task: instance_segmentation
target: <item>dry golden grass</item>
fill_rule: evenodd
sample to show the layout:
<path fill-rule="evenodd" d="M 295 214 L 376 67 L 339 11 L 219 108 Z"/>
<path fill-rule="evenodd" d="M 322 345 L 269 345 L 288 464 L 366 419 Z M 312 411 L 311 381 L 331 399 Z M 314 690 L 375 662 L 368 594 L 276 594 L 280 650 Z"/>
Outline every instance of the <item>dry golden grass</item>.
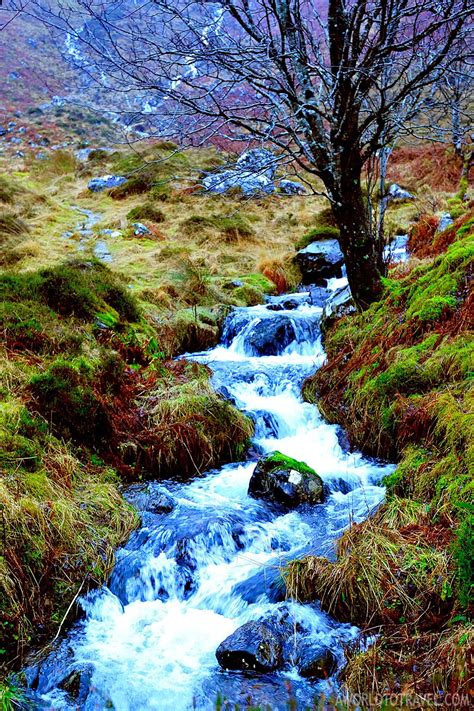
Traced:
<path fill-rule="evenodd" d="M 187 255 L 218 283 L 250 273 L 266 271 L 270 278 L 273 272 L 279 286 L 286 281 L 293 285 L 295 276 L 288 269 L 289 258 L 293 255 L 297 240 L 314 222 L 325 202 L 321 197 L 295 198 L 270 198 L 259 200 L 243 200 L 239 197 L 190 194 L 183 188 L 192 180 L 193 172 L 187 167 L 188 173 L 170 183 L 171 198 L 163 201 L 144 195 L 133 195 L 117 201 L 105 193 L 93 194 L 86 189 L 89 177 L 77 177 L 70 173 L 57 175 L 52 171 L 30 173 L 17 171 L 14 176 L 16 182 L 29 192 L 18 208 L 25 211 L 27 202 L 34 202 L 34 209 L 30 210 L 28 244 L 17 250 L 16 268 L 30 270 L 52 265 L 82 253 L 86 257 L 92 254 L 101 229 L 119 230 L 126 234 L 120 236 L 100 236 L 105 240 L 113 258 L 111 268 L 125 274 L 136 291 L 166 289 L 166 283 L 174 280 L 176 273 L 176 257 Z M 164 219 L 159 228 L 160 236 L 133 237 L 127 231 L 127 213 L 145 203 L 151 203 L 164 214 Z M 82 218 L 74 207 L 90 210 L 101 217 L 93 229 L 93 235 L 79 243 L 79 235 L 68 238 L 61 236 L 66 232 L 75 232 Z M 189 160 L 191 165 L 209 166 L 216 161 L 216 152 L 202 151 Z M 93 170 L 96 175 L 107 171 L 100 167 Z M 0 164 L 0 173 L 7 167 Z"/>

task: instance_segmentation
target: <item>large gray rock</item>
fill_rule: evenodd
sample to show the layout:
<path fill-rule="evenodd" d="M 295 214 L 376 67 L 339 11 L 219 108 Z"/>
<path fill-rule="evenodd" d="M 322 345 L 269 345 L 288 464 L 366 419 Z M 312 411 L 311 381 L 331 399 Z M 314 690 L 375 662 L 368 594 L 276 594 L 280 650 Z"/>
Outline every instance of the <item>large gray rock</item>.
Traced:
<path fill-rule="evenodd" d="M 349 314 L 355 312 L 356 308 L 352 296 L 349 285 L 346 285 L 336 290 L 324 305 L 321 320 L 321 330 L 324 335 L 332 324 L 340 318 Z"/>
<path fill-rule="evenodd" d="M 287 179 L 285 179 L 280 181 L 279 185 L 281 192 L 287 195 L 302 195 L 306 193 L 306 189 L 301 183 Z"/>
<path fill-rule="evenodd" d="M 254 355 L 258 356 L 277 355 L 281 354 L 290 343 L 296 339 L 296 334 L 294 326 L 290 318 L 283 315 L 279 316 L 272 315 L 267 318 L 263 318 L 259 321 L 258 326 L 247 336 L 247 344 L 251 349 Z"/>
<path fill-rule="evenodd" d="M 207 190 L 218 194 L 222 194 L 233 189 L 240 189 L 245 196 L 254 196 L 260 194 L 272 194 L 275 190 L 274 179 L 276 168 L 276 159 L 272 152 L 265 149 L 254 149 L 243 152 L 233 168 L 208 175 L 202 181 L 203 187 Z"/>
<path fill-rule="evenodd" d="M 241 172 L 245 171 L 256 174 L 264 175 L 271 180 L 274 178 L 276 170 L 276 159 L 274 154 L 269 150 L 262 148 L 255 149 L 251 149 L 243 152 L 236 162 L 236 169 Z"/>
<path fill-rule="evenodd" d="M 203 187 L 210 192 L 221 194 L 233 189 L 240 189 L 245 196 L 249 196 L 256 195 L 260 193 L 267 194 L 272 194 L 275 190 L 273 180 L 263 173 L 257 173 L 246 171 L 241 171 L 231 169 L 207 176 L 202 181 Z"/>
<path fill-rule="evenodd" d="M 411 200 L 415 198 L 413 194 L 406 190 L 401 188 L 398 184 L 394 183 L 390 185 L 387 195 L 389 200 Z"/>
<path fill-rule="evenodd" d="M 303 283 L 307 285 L 320 283 L 328 279 L 342 277 L 342 269 L 344 262 L 344 258 L 337 239 L 328 239 L 313 242 L 297 253 L 295 260 L 302 274 Z"/>
<path fill-rule="evenodd" d="M 121 185 L 126 182 L 127 178 L 123 176 L 109 175 L 104 175 L 106 176 L 97 177 L 90 180 L 88 184 L 88 189 L 93 192 L 100 192 L 104 190 L 113 188 Z"/>
<path fill-rule="evenodd" d="M 253 621 L 244 624 L 222 642 L 216 650 L 216 658 L 221 667 L 228 670 L 239 670 L 243 671 L 250 670 L 260 672 L 270 672 L 279 668 L 283 664 L 282 649 L 282 638 L 272 626 L 260 621 Z"/>
<path fill-rule="evenodd" d="M 322 480 L 315 471 L 304 463 L 285 456 L 278 452 L 274 452 L 263 457 L 259 460 L 250 480 L 248 494 L 253 497 L 263 499 L 289 508 L 294 508 L 302 504 L 316 504 L 322 502 L 324 497 L 324 488 Z"/>

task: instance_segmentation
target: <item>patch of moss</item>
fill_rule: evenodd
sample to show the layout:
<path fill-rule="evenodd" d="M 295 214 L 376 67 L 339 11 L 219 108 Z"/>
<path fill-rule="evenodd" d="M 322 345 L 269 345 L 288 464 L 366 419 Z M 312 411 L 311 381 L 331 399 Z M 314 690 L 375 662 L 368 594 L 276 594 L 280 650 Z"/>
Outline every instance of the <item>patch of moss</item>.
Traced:
<path fill-rule="evenodd" d="M 257 289 L 258 290 L 267 295 L 271 295 L 275 294 L 275 284 L 267 277 L 260 273 L 253 273 L 237 278 L 245 283 L 244 284 Z"/>
<path fill-rule="evenodd" d="M 148 202 L 131 209 L 127 214 L 127 219 L 131 221 L 148 220 L 159 224 L 165 220 L 165 216 L 162 210 L 158 209 L 152 202 Z"/>
<path fill-rule="evenodd" d="M 302 474 L 306 474 L 312 476 L 318 476 L 315 470 L 302 461 L 296 460 L 278 451 L 276 451 L 265 457 L 263 465 L 271 471 L 281 468 L 287 470 L 294 470 Z"/>
<path fill-rule="evenodd" d="M 47 421 L 51 423 L 56 434 L 65 438 L 94 447 L 111 435 L 111 427 L 109 417 L 103 404 L 93 388 L 94 366 L 82 358 L 75 362 L 58 359 L 50 366 L 46 372 L 33 376 L 30 385 L 30 389 L 40 411 Z"/>
<path fill-rule="evenodd" d="M 265 300 L 263 293 L 257 288 L 253 286 L 249 285 L 244 285 L 233 290 L 232 297 L 237 300 L 240 304 L 247 306 L 253 306 L 263 304 Z"/>
<path fill-rule="evenodd" d="M 18 302 L 31 300 L 33 296 L 58 314 L 65 316 L 73 316 L 86 320 L 92 320 L 98 312 L 112 308 L 116 310 L 120 317 L 127 321 L 139 320 L 140 314 L 137 302 L 118 277 L 98 261 L 93 260 L 89 262 L 76 261 L 32 273 L 8 274 L 0 274 L 0 297 L 11 302 Z"/>
<path fill-rule="evenodd" d="M 339 229 L 336 227 L 328 225 L 323 225 L 321 226 L 317 226 L 306 233 L 296 242 L 296 249 L 303 249 L 313 242 L 326 239 L 338 239 L 340 235 Z"/>

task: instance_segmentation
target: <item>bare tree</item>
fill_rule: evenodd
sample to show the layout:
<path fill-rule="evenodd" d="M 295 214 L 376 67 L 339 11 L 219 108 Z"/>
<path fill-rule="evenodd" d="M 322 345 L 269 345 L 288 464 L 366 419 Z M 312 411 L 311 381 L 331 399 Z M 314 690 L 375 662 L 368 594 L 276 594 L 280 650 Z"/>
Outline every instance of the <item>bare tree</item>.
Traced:
<path fill-rule="evenodd" d="M 468 63 L 458 61 L 448 68 L 441 81 L 440 90 L 446 102 L 447 113 L 449 117 L 448 128 L 450 135 L 450 140 L 456 154 L 462 161 L 460 188 L 461 192 L 466 189 L 469 173 L 474 161 L 474 128 L 472 120 L 472 115 L 469 110 L 472 101 L 473 79 L 473 74 L 469 71 L 472 57 Z"/>
<path fill-rule="evenodd" d="M 65 33 L 80 47 L 82 68 L 110 93 L 122 92 L 131 107 L 141 102 L 162 135 L 167 133 L 189 143 L 222 134 L 229 140 L 249 139 L 274 146 L 280 158 L 321 179 L 340 231 L 340 243 L 346 259 L 348 279 L 357 305 L 363 309 L 379 296 L 385 267 L 382 257 L 383 221 L 375 217 L 364 181 L 364 169 L 381 158 L 384 162 L 396 137 L 414 122 L 428 101 L 433 101 L 432 86 L 439 86 L 445 72 L 461 60 L 470 19 L 470 0 L 327 0 L 125 0 L 78 0 L 74 2 L 37 2 L 43 19 Z"/>

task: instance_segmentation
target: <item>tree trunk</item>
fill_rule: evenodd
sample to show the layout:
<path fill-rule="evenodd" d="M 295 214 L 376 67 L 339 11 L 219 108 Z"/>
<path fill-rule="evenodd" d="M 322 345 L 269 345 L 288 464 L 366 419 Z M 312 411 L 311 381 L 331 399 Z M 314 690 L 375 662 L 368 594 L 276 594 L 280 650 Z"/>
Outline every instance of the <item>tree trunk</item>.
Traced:
<path fill-rule="evenodd" d="M 357 166 L 346 166 L 341 168 L 333 195 L 335 201 L 332 207 L 336 222 L 340 232 L 340 246 L 345 258 L 348 282 L 356 305 L 359 310 L 364 310 L 373 302 L 379 299 L 382 291 L 382 277 L 387 273 L 383 260 L 381 240 L 373 233 L 368 214 L 367 201 L 362 191 L 361 180 L 361 172 Z"/>

